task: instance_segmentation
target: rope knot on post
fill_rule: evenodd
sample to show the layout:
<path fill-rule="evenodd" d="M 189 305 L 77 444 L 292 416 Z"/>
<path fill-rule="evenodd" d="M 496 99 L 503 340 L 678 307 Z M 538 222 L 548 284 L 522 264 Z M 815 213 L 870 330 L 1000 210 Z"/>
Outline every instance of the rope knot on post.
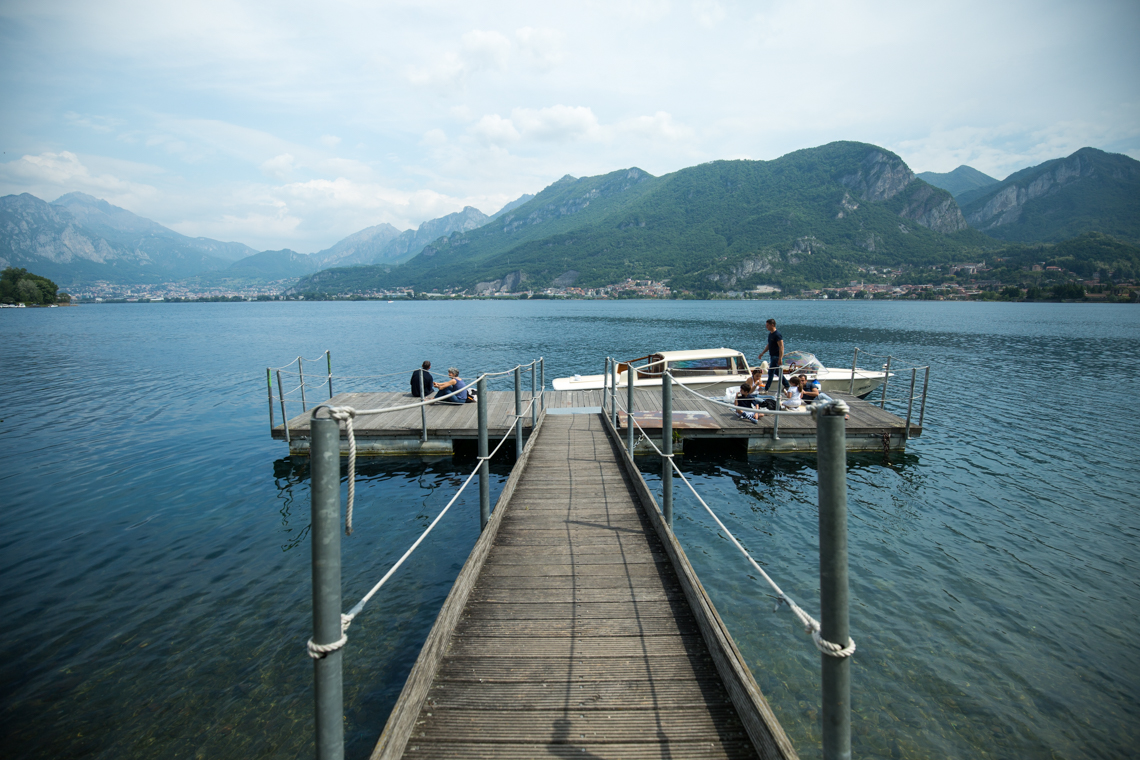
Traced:
<path fill-rule="evenodd" d="M 812 638 L 817 648 L 822 654 L 837 658 L 844 658 L 852 656 L 856 649 L 856 645 L 853 639 L 849 638 L 846 648 L 832 642 L 822 639 L 819 629 L 811 631 Z"/>
<path fill-rule="evenodd" d="M 316 644 L 310 637 L 307 641 L 306 645 L 309 656 L 314 659 L 321 659 L 325 657 L 329 654 L 344 647 L 347 642 L 347 629 L 352 622 L 353 616 L 341 614 L 341 626 L 342 636 L 337 640 L 327 644 Z"/>
<path fill-rule="evenodd" d="M 356 410 L 351 407 L 327 407 L 331 418 L 344 423 L 349 446 L 347 496 L 345 529 L 346 535 L 350 536 L 353 531 L 352 523 L 355 491 L 355 470 L 356 448 L 353 426 L 353 420 L 356 415 Z"/>

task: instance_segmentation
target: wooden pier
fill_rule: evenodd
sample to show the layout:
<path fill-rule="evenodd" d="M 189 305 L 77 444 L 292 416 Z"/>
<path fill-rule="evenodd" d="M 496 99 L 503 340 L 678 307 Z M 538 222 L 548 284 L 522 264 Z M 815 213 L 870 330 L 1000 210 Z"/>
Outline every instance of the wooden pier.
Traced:
<path fill-rule="evenodd" d="M 401 758 L 795 758 L 795 753 L 630 458 L 620 448 L 616 432 L 600 414 L 541 414 L 535 433 L 516 464 L 487 525 L 450 592 L 371 757 L 375 760 Z M 591 406 L 571 397 L 574 406 Z"/>
<path fill-rule="evenodd" d="M 753 422 L 739 418 L 733 410 L 697 397 L 681 389 L 673 389 L 673 429 L 681 438 L 673 447 L 679 453 L 696 451 L 706 446 L 737 447 L 750 453 L 814 452 L 816 448 L 815 422 L 811 415 L 780 416 L 778 430 L 774 430 L 776 416 L 769 415 Z M 424 438 L 419 408 L 359 417 L 354 420 L 358 456 L 404 454 L 449 455 L 465 447 L 474 447 L 478 434 L 475 404 L 456 405 L 434 404 L 426 407 L 427 434 Z M 846 440 L 848 451 L 903 450 L 907 442 L 906 420 L 879 408 L 873 403 L 842 394 L 832 394 L 850 406 Z M 544 398 L 546 410 L 553 416 L 563 412 L 602 408 L 603 391 L 547 391 Z M 417 401 L 407 393 L 342 393 L 324 403 L 361 409 L 378 409 L 406 405 Z M 508 433 L 514 421 L 514 392 L 488 391 L 488 436 L 494 440 Z M 661 401 L 660 388 L 635 388 L 635 417 L 651 438 L 659 437 Z M 309 451 L 309 413 L 290 417 L 288 438 L 291 453 L 304 455 Z M 279 424 L 271 429 L 274 439 L 286 440 L 285 428 Z M 523 419 L 524 436 L 529 437 L 532 417 L 527 413 Z M 922 428 L 912 423 L 909 437 L 920 437 Z M 653 451 L 644 441 L 634 451 L 639 454 Z M 624 405 L 626 389 L 619 388 L 619 406 Z M 530 398 L 529 390 L 522 394 L 524 410 Z M 623 414 L 618 426 L 626 425 Z"/>

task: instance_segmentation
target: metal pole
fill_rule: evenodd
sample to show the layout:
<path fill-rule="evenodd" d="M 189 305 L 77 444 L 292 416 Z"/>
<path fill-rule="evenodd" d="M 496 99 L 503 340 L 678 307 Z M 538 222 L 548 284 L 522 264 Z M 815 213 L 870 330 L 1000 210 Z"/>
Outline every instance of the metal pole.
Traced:
<path fill-rule="evenodd" d="M 302 409 L 303 413 L 307 411 L 303 370 L 303 358 L 299 356 L 298 359 L 299 374 L 301 386 L 301 391 Z"/>
<path fill-rule="evenodd" d="M 617 427 L 617 362 L 615 358 L 611 364 L 611 422 L 616 430 Z"/>
<path fill-rule="evenodd" d="M 485 528 L 490 518 L 489 468 L 487 459 L 489 451 L 488 440 L 486 383 L 485 377 L 480 377 L 477 381 L 478 455 L 481 459 L 480 466 L 479 487 L 480 501 L 480 520 L 481 530 Z"/>
<path fill-rule="evenodd" d="M 627 403 L 626 407 L 627 415 L 627 450 L 632 460 L 634 453 L 634 426 L 633 422 L 634 400 L 634 385 L 635 371 L 631 364 L 627 369 Z"/>
<path fill-rule="evenodd" d="M 854 355 L 851 374 L 851 378 L 849 391 L 849 395 L 854 395 L 855 374 L 857 363 L 857 358 L 859 353 L 859 349 L 857 346 L 854 351 Z"/>
<path fill-rule="evenodd" d="M 521 370 L 520 366 L 516 366 L 514 370 L 514 389 L 515 411 L 515 428 L 516 458 L 521 457 L 523 445 L 522 440 L 522 414 L 521 391 Z"/>
<path fill-rule="evenodd" d="M 921 429 L 923 425 L 924 419 L 924 415 L 930 372 L 930 366 L 928 365 L 925 370 L 925 375 L 920 408 L 920 413 L 918 425 Z"/>
<path fill-rule="evenodd" d="M 546 409 L 545 398 L 545 376 L 544 357 L 540 357 L 539 361 L 540 363 L 540 377 L 542 393 L 542 407 L 544 411 Z"/>
<path fill-rule="evenodd" d="M 340 443 L 339 423 L 329 417 L 311 420 L 311 550 L 312 554 L 313 642 L 318 645 L 334 643 L 342 637 L 341 622 L 342 596 L 341 588 Z M 342 647 L 314 660 L 316 737 L 316 757 L 320 760 L 343 760 L 344 754 Z"/>
<path fill-rule="evenodd" d="M 609 366 L 610 358 L 607 356 L 605 360 L 605 365 L 602 379 L 603 383 L 602 408 L 603 413 L 606 413 L 607 397 L 607 388 L 609 372 Z"/>
<path fill-rule="evenodd" d="M 533 434 L 537 421 L 537 408 L 536 385 L 536 362 L 532 360 L 531 367 L 531 399 L 530 403 L 531 409 L 531 434 Z"/>
<path fill-rule="evenodd" d="M 885 366 L 884 374 L 884 378 L 881 390 L 882 395 L 881 396 L 880 409 L 885 408 L 885 403 L 890 371 L 890 368 L 892 357 L 888 355 L 888 360 Z"/>
<path fill-rule="evenodd" d="M 421 441 L 426 443 L 427 439 L 426 407 L 427 405 L 421 405 Z M 423 383 L 421 377 L 421 391 L 425 393 L 425 396 L 421 396 L 421 402 L 426 401 L 426 390 L 422 388 Z"/>
<path fill-rule="evenodd" d="M 331 371 L 331 353 L 327 350 L 325 351 L 326 356 L 328 376 L 328 380 L 329 398 L 332 399 L 333 397 L 332 374 Z"/>
<path fill-rule="evenodd" d="M 673 483 L 672 456 L 672 377 L 662 371 L 662 444 L 661 449 L 663 453 L 662 486 L 662 509 L 665 522 L 672 529 L 673 500 L 672 487 Z"/>
<path fill-rule="evenodd" d="M 781 411 L 781 395 L 783 384 L 783 368 L 782 365 L 779 369 L 779 380 L 776 393 L 776 411 Z M 779 440 L 779 415 L 775 415 L 773 421 L 772 440 Z"/>
<path fill-rule="evenodd" d="M 279 398 L 280 402 L 286 441 L 291 444 L 288 416 L 286 414 L 285 401 L 283 388 L 280 369 L 276 372 L 279 391 Z"/>
<path fill-rule="evenodd" d="M 849 619 L 847 526 L 846 441 L 844 414 L 848 411 L 846 403 L 838 402 L 823 410 L 817 419 L 818 453 L 821 605 L 821 636 L 826 641 L 846 646 L 850 640 Z M 850 657 L 835 657 L 821 653 L 823 757 L 827 760 L 851 760 L 850 720 Z"/>
<path fill-rule="evenodd" d="M 274 417 L 272 391 L 272 375 L 271 368 L 267 368 L 267 385 L 268 395 L 269 411 L 271 434 L 272 434 L 274 427 Z"/>
<path fill-rule="evenodd" d="M 908 404 L 906 423 L 906 440 L 910 440 L 912 412 L 917 373 L 917 368 L 912 368 L 912 374 Z"/>

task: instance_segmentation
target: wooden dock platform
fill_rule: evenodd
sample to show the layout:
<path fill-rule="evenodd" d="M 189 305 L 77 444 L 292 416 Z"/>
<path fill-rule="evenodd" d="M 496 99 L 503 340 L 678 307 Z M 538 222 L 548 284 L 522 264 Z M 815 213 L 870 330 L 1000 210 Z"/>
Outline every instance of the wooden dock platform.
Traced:
<path fill-rule="evenodd" d="M 541 415 L 536 434 L 519 458 L 485 529 L 452 588 L 373 753 L 373 760 L 407 758 L 796 758 L 795 754 L 675 538 L 664 524 L 647 486 L 615 440 L 617 434 L 599 414 Z"/>
<path fill-rule="evenodd" d="M 732 410 L 675 388 L 673 395 L 674 430 L 682 439 L 673 446 L 676 453 L 692 452 L 708 445 L 737 446 L 750 453 L 815 452 L 815 422 L 811 415 L 781 416 L 777 436 L 772 435 L 776 417 L 769 415 L 754 423 L 739 418 Z M 478 436 L 476 405 L 437 404 L 426 407 L 427 439 L 422 441 L 421 414 L 418 408 L 359 417 L 354 420 L 358 456 L 399 454 L 449 455 L 466 446 L 473 447 Z M 850 451 L 904 450 L 907 440 L 905 420 L 869 402 L 842 394 L 832 394 L 846 401 L 851 410 L 847 426 L 847 446 Z M 552 414 L 602 408 L 603 391 L 546 391 L 545 407 Z M 488 391 L 488 435 L 493 442 L 507 434 L 513 424 L 514 392 Z M 405 405 L 417 401 L 407 393 L 342 393 L 325 403 L 362 409 L 377 409 Z M 289 419 L 290 454 L 308 454 L 309 414 L 303 413 Z M 661 411 L 661 397 L 659 388 L 635 388 L 634 413 Z M 660 419 L 637 419 L 650 438 L 659 437 Z M 285 428 L 279 424 L 272 429 L 273 439 L 286 440 Z M 531 422 L 529 413 L 523 419 L 524 437 L 529 437 Z M 641 454 L 653 451 L 644 441 L 634 451 Z M 921 436 L 922 428 L 912 423 L 910 437 Z M 619 407 L 625 405 L 625 389 L 619 389 Z M 524 410 L 530 398 L 529 390 L 522 395 Z M 624 414 L 618 425 L 625 426 Z"/>

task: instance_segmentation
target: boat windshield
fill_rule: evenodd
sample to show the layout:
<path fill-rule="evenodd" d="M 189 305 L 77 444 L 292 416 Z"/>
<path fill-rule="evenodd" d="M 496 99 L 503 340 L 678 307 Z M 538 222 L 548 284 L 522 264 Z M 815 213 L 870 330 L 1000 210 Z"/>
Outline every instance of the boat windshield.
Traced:
<path fill-rule="evenodd" d="M 789 374 L 796 372 L 815 374 L 822 370 L 823 366 L 813 354 L 807 352 L 797 351 L 785 353 L 784 358 L 786 367 Z"/>
<path fill-rule="evenodd" d="M 669 370 L 676 377 L 685 377 L 733 374 L 732 357 L 714 357 L 708 358 L 676 360 L 669 362 Z"/>

